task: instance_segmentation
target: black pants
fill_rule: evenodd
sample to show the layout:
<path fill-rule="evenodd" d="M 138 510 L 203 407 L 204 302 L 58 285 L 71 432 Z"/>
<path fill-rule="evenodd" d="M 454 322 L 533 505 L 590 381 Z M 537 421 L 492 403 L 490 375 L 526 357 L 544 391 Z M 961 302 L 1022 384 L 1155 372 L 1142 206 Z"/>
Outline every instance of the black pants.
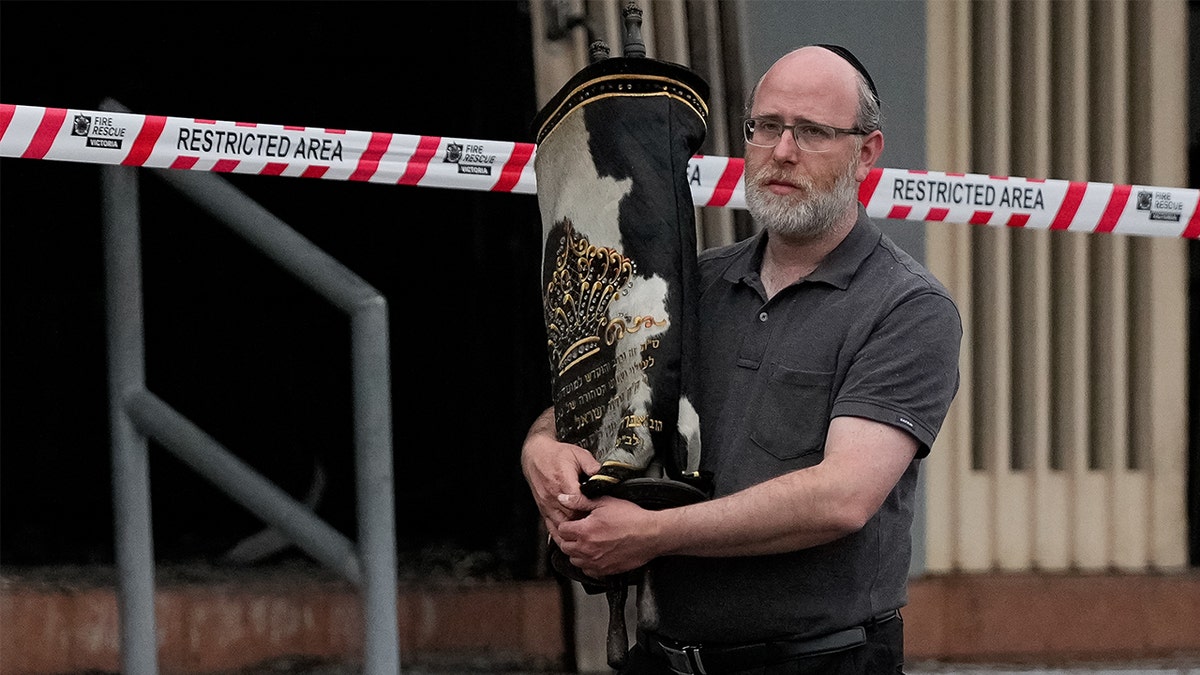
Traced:
<path fill-rule="evenodd" d="M 734 671 L 738 675 L 903 675 L 903 618 L 897 613 L 894 619 L 866 625 L 866 643 L 844 651 L 799 658 L 785 662 L 764 666 L 749 663 L 745 669 Z M 650 653 L 643 645 L 639 644 L 632 647 L 620 675 L 675 675 L 665 660 Z M 709 675 L 726 675 L 723 673 L 709 673 Z"/>

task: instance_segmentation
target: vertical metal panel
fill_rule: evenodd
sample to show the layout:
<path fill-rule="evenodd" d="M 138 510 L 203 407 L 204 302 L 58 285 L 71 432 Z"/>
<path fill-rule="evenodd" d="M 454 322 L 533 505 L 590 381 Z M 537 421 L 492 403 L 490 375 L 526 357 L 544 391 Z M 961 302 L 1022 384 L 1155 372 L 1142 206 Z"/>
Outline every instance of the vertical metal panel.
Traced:
<path fill-rule="evenodd" d="M 931 572 L 949 571 L 957 568 L 967 538 L 960 534 L 969 527 L 981 527 L 985 520 L 980 509 L 969 508 L 973 502 L 963 495 L 987 495 L 987 483 L 973 479 L 967 460 L 971 455 L 972 401 L 975 390 L 972 341 L 969 336 L 974 308 L 969 301 L 971 291 L 970 256 L 970 233 L 962 228 L 939 223 L 926 225 L 927 249 L 930 269 L 948 288 L 957 301 L 966 332 L 960 355 L 960 388 L 925 465 L 928 489 L 928 511 L 926 538 L 926 569 Z M 962 171 L 970 162 L 971 56 L 970 4 L 931 2 L 926 5 L 929 45 L 926 64 L 928 73 L 926 98 L 930 131 L 927 136 L 930 170 Z"/>
<path fill-rule="evenodd" d="M 1116 446 L 1111 448 L 1111 492 L 1110 503 L 1112 526 L 1110 565 L 1132 572 L 1147 568 L 1148 510 L 1146 473 L 1131 469 L 1126 459 L 1134 443 L 1130 423 L 1136 403 L 1131 397 L 1134 344 L 1130 344 L 1129 302 L 1134 288 L 1141 282 L 1130 274 L 1130 237 L 1111 237 L 1120 251 L 1121 267 L 1116 282 L 1120 283 L 1120 293 L 1112 300 L 1119 301 L 1116 324 L 1112 327 L 1121 361 L 1121 370 L 1113 369 L 1118 381 L 1112 383 L 1120 405 L 1121 435 L 1116 437 Z M 1133 66 L 1129 43 L 1129 13 L 1127 4 L 1113 2 L 1098 8 L 1097 15 L 1102 20 L 1104 41 L 1111 45 L 1102 52 L 1113 56 L 1108 68 L 1101 61 L 1099 71 L 1106 71 L 1112 84 L 1097 91 L 1110 112 L 1097 117 L 1108 118 L 1109 142 L 1095 145 L 1096 159 L 1093 174 L 1112 183 L 1128 184 L 1130 108 L 1129 71 Z M 1111 172 L 1106 178 L 1105 168 Z"/>
<path fill-rule="evenodd" d="M 1187 567 L 1187 480 L 1188 414 L 1197 415 L 1197 403 L 1187 403 L 1187 253 L 1184 242 L 1156 239 L 1135 241 L 1131 250 L 1132 275 L 1141 281 L 1134 291 L 1133 341 L 1137 348 L 1133 356 L 1137 375 L 1133 382 L 1133 394 L 1140 405 L 1133 423 L 1133 435 L 1147 456 L 1142 471 L 1150 478 L 1148 564 L 1153 569 L 1171 571 Z"/>
<path fill-rule="evenodd" d="M 959 227 L 963 241 L 956 242 L 967 266 L 961 279 L 961 290 L 957 295 L 969 309 L 963 317 L 965 353 L 963 361 L 969 364 L 965 371 L 972 383 L 963 402 L 968 411 L 965 452 L 956 467 L 956 497 L 959 520 L 957 524 L 955 566 L 964 570 L 984 570 L 990 567 L 992 532 L 990 515 L 992 511 L 992 483 L 988 475 L 973 468 L 971 460 L 977 453 L 978 440 L 974 430 L 980 423 L 975 400 L 986 387 L 978 373 L 978 345 L 974 333 L 978 314 L 983 310 L 971 300 L 977 292 L 974 274 L 973 256 L 976 244 L 973 231 Z M 974 5 L 969 5 L 956 21 L 956 30 L 961 31 L 963 50 L 961 66 L 955 73 L 956 114 L 967 123 L 965 127 L 959 127 L 953 167 L 971 167 L 973 155 L 972 139 L 978 131 L 971 112 L 975 105 L 972 83 L 974 79 L 973 63 L 977 58 L 972 50 Z M 962 536 L 969 531 L 973 536 Z"/>
<path fill-rule="evenodd" d="M 1091 237 L 1093 297 L 1093 429 L 1089 469 L 1108 476 L 1107 483 L 1098 487 L 1104 491 L 1108 539 L 1104 567 L 1116 565 L 1122 552 L 1141 548 L 1135 540 L 1144 536 L 1144 526 L 1131 529 L 1128 525 L 1130 513 L 1141 510 L 1134 499 L 1121 499 L 1127 488 L 1139 489 L 1128 481 L 1122 459 L 1129 444 L 1128 367 L 1128 273 L 1127 238 L 1119 236 Z M 1124 5 L 1120 3 L 1102 3 L 1094 5 L 1091 20 L 1089 54 L 1091 62 L 1092 135 L 1095 139 L 1090 148 L 1090 176 L 1094 180 L 1122 183 L 1128 180 L 1125 168 L 1127 152 L 1126 76 L 1128 47 L 1124 23 Z M 1127 566 L 1139 567 L 1143 561 L 1127 561 Z"/>
<path fill-rule="evenodd" d="M 655 0 L 645 5 L 646 13 L 651 19 L 648 25 L 652 27 L 657 54 L 656 58 L 689 66 L 691 65 L 690 49 L 687 26 L 688 20 L 686 8 L 683 0 Z"/>
<path fill-rule="evenodd" d="M 1195 414 L 1200 405 L 1187 403 L 1187 286 L 1188 264 L 1186 242 L 1163 239 L 1139 239 L 1131 245 L 1131 277 L 1139 281 L 1132 291 L 1133 400 L 1137 402 L 1132 425 L 1139 463 L 1151 479 L 1149 562 L 1154 569 L 1177 570 L 1187 565 L 1187 472 L 1186 461 L 1188 413 Z M 1130 29 L 1132 54 L 1130 96 L 1135 123 L 1131 125 L 1131 171 L 1136 182 L 1149 185 L 1186 185 L 1187 158 L 1184 140 L 1187 128 L 1187 89 L 1190 84 L 1187 69 L 1187 7 L 1182 0 L 1131 4 Z"/>
<path fill-rule="evenodd" d="M 694 0 L 688 3 L 686 16 L 689 27 L 692 65 L 708 82 L 710 87 L 710 114 L 705 148 L 708 153 L 723 156 L 741 156 L 741 151 L 734 152 L 731 131 L 741 118 L 740 114 L 735 116 L 729 111 L 741 106 L 742 92 L 729 89 L 726 75 L 731 58 L 736 58 L 736 49 L 730 49 L 727 40 L 738 32 L 736 28 L 726 25 L 722 18 L 717 0 Z M 702 249 L 733 243 L 736 239 L 733 210 L 727 208 L 697 207 L 697 245 Z"/>
<path fill-rule="evenodd" d="M 1080 534 L 1089 531 L 1080 525 L 1081 520 L 1104 506 L 1082 483 L 1086 478 L 1086 458 L 1090 441 L 1091 390 L 1089 386 L 1090 352 L 1089 235 L 1057 232 L 1052 240 L 1053 336 L 1052 397 L 1055 421 L 1052 433 L 1051 466 L 1068 480 L 1065 493 L 1068 530 L 1064 535 L 1072 565 L 1079 560 L 1082 549 L 1097 541 L 1096 537 Z M 1088 2 L 1054 2 L 1051 17 L 1056 38 L 1051 49 L 1056 85 L 1052 124 L 1052 175 L 1071 180 L 1086 180 L 1088 175 L 1089 116 L 1089 61 L 1087 57 Z"/>
<path fill-rule="evenodd" d="M 1128 445 L 1127 362 L 1128 349 L 1126 311 L 1128 285 L 1126 243 L 1122 237 L 1094 237 L 1090 242 L 1092 253 L 1091 293 L 1092 297 L 1092 403 L 1090 411 L 1093 430 L 1089 456 L 1086 465 L 1088 486 L 1098 493 L 1087 495 L 1103 511 L 1095 516 L 1103 519 L 1103 527 L 1089 535 L 1103 542 L 1103 551 L 1093 551 L 1101 555 L 1080 562 L 1088 568 L 1107 568 L 1115 562 L 1115 546 L 1126 543 L 1117 537 L 1119 510 L 1114 506 L 1119 474 L 1123 471 L 1120 459 Z"/>
<path fill-rule="evenodd" d="M 1013 375 L 1018 355 L 1013 352 L 1014 316 L 1013 242 L 1021 233 L 1005 228 L 979 228 L 975 233 L 976 300 L 980 305 L 976 321 L 977 371 L 981 385 L 977 399 L 977 455 L 974 466 L 990 475 L 993 482 L 991 563 L 1006 570 L 1026 568 L 1030 553 L 1030 481 L 1028 473 L 1014 470 L 1013 399 L 1014 388 Z M 1006 0 L 999 0 L 982 7 L 975 17 L 976 43 L 981 56 L 976 63 L 978 90 L 977 150 L 973 159 L 975 169 L 998 175 L 1011 174 L 1011 140 L 1013 136 L 1014 81 L 1009 59 L 1014 7 Z"/>
<path fill-rule="evenodd" d="M 976 479 L 987 479 L 990 489 L 986 492 L 969 492 L 963 495 L 965 508 L 986 509 L 985 520 L 971 529 L 987 535 L 973 538 L 973 545 L 964 549 L 963 568 L 970 570 L 990 569 L 998 562 L 1001 523 L 997 517 L 996 499 L 1009 485 L 1000 467 L 1006 464 L 1010 429 L 1011 369 L 1009 303 L 1010 231 L 1002 228 L 971 228 L 973 292 L 969 299 L 976 308 L 969 338 L 974 346 L 974 364 L 977 386 L 974 404 L 973 451 L 968 468 Z M 975 105 L 972 109 L 973 123 L 972 168 L 993 173 L 1007 173 L 1008 110 L 1011 105 L 1007 93 L 1008 79 L 1005 67 L 996 62 L 1004 47 L 1009 28 L 1006 3 L 1000 1 L 975 6 L 972 22 L 976 53 L 971 65 L 975 89 Z"/>
<path fill-rule="evenodd" d="M 1039 568 L 1061 569 L 1067 566 L 1065 502 L 1065 482 L 1060 472 L 1050 469 L 1051 401 L 1051 270 L 1050 233 L 1042 230 L 1022 230 L 1013 236 L 1014 319 L 1013 338 L 1014 367 L 1012 469 L 1028 476 L 1030 495 L 1029 542 L 1023 565 L 1027 567 L 1037 560 Z M 1013 64 L 1013 174 L 1027 176 L 1050 176 L 1051 102 L 1051 0 L 1038 0 L 1014 5 L 1014 26 L 1009 45 L 1009 62 Z"/>

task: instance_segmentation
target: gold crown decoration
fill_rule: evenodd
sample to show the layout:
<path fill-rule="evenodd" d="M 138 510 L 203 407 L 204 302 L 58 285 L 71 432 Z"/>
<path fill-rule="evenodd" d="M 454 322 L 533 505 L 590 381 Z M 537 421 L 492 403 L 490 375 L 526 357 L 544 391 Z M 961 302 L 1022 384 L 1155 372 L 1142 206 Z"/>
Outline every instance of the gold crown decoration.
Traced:
<path fill-rule="evenodd" d="M 634 261 L 612 248 L 592 245 L 587 238 L 577 232 L 568 218 L 559 222 L 563 232 L 555 256 L 555 268 L 545 289 L 544 306 L 551 362 L 560 376 L 577 364 L 598 352 L 601 346 L 601 337 L 610 322 L 608 311 L 613 300 L 628 288 L 635 269 Z"/>

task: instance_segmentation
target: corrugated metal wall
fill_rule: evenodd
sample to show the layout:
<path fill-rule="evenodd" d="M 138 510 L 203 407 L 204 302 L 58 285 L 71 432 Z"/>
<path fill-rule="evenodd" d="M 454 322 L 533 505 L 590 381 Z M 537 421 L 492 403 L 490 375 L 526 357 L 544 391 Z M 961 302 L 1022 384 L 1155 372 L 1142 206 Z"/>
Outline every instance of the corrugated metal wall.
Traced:
<path fill-rule="evenodd" d="M 928 224 L 928 264 L 958 299 L 966 327 L 962 357 L 962 388 L 926 468 L 928 473 L 927 571 L 1169 569 L 1186 565 L 1187 347 L 1187 261 L 1184 241 L 1118 236 Z M 1082 0 L 928 2 L 928 168 L 934 170 L 1170 186 L 1186 185 L 1187 65 L 1186 5 L 1182 0 L 1101 3 Z"/>

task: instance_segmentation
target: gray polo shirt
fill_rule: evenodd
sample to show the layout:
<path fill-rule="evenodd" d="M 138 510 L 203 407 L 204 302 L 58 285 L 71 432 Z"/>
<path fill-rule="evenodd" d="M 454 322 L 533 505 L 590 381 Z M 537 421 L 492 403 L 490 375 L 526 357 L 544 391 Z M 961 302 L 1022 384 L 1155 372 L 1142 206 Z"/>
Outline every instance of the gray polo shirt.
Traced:
<path fill-rule="evenodd" d="M 919 458 L 927 455 L 957 390 L 961 318 L 949 293 L 927 270 L 880 232 L 860 206 L 858 220 L 847 237 L 810 276 L 767 299 L 759 274 L 766 233 L 726 247 L 703 252 L 700 258 L 700 288 L 702 469 L 713 472 L 716 498 L 776 476 L 820 463 L 830 419 L 844 415 L 863 417 L 904 429 L 920 442 Z M 817 636 L 861 623 L 878 614 L 905 605 L 918 460 L 912 463 L 875 516 L 860 531 L 825 545 L 785 554 L 729 558 L 669 557 L 654 562 L 647 572 L 641 626 L 675 639 L 714 642 L 744 642 L 786 636 Z"/>

